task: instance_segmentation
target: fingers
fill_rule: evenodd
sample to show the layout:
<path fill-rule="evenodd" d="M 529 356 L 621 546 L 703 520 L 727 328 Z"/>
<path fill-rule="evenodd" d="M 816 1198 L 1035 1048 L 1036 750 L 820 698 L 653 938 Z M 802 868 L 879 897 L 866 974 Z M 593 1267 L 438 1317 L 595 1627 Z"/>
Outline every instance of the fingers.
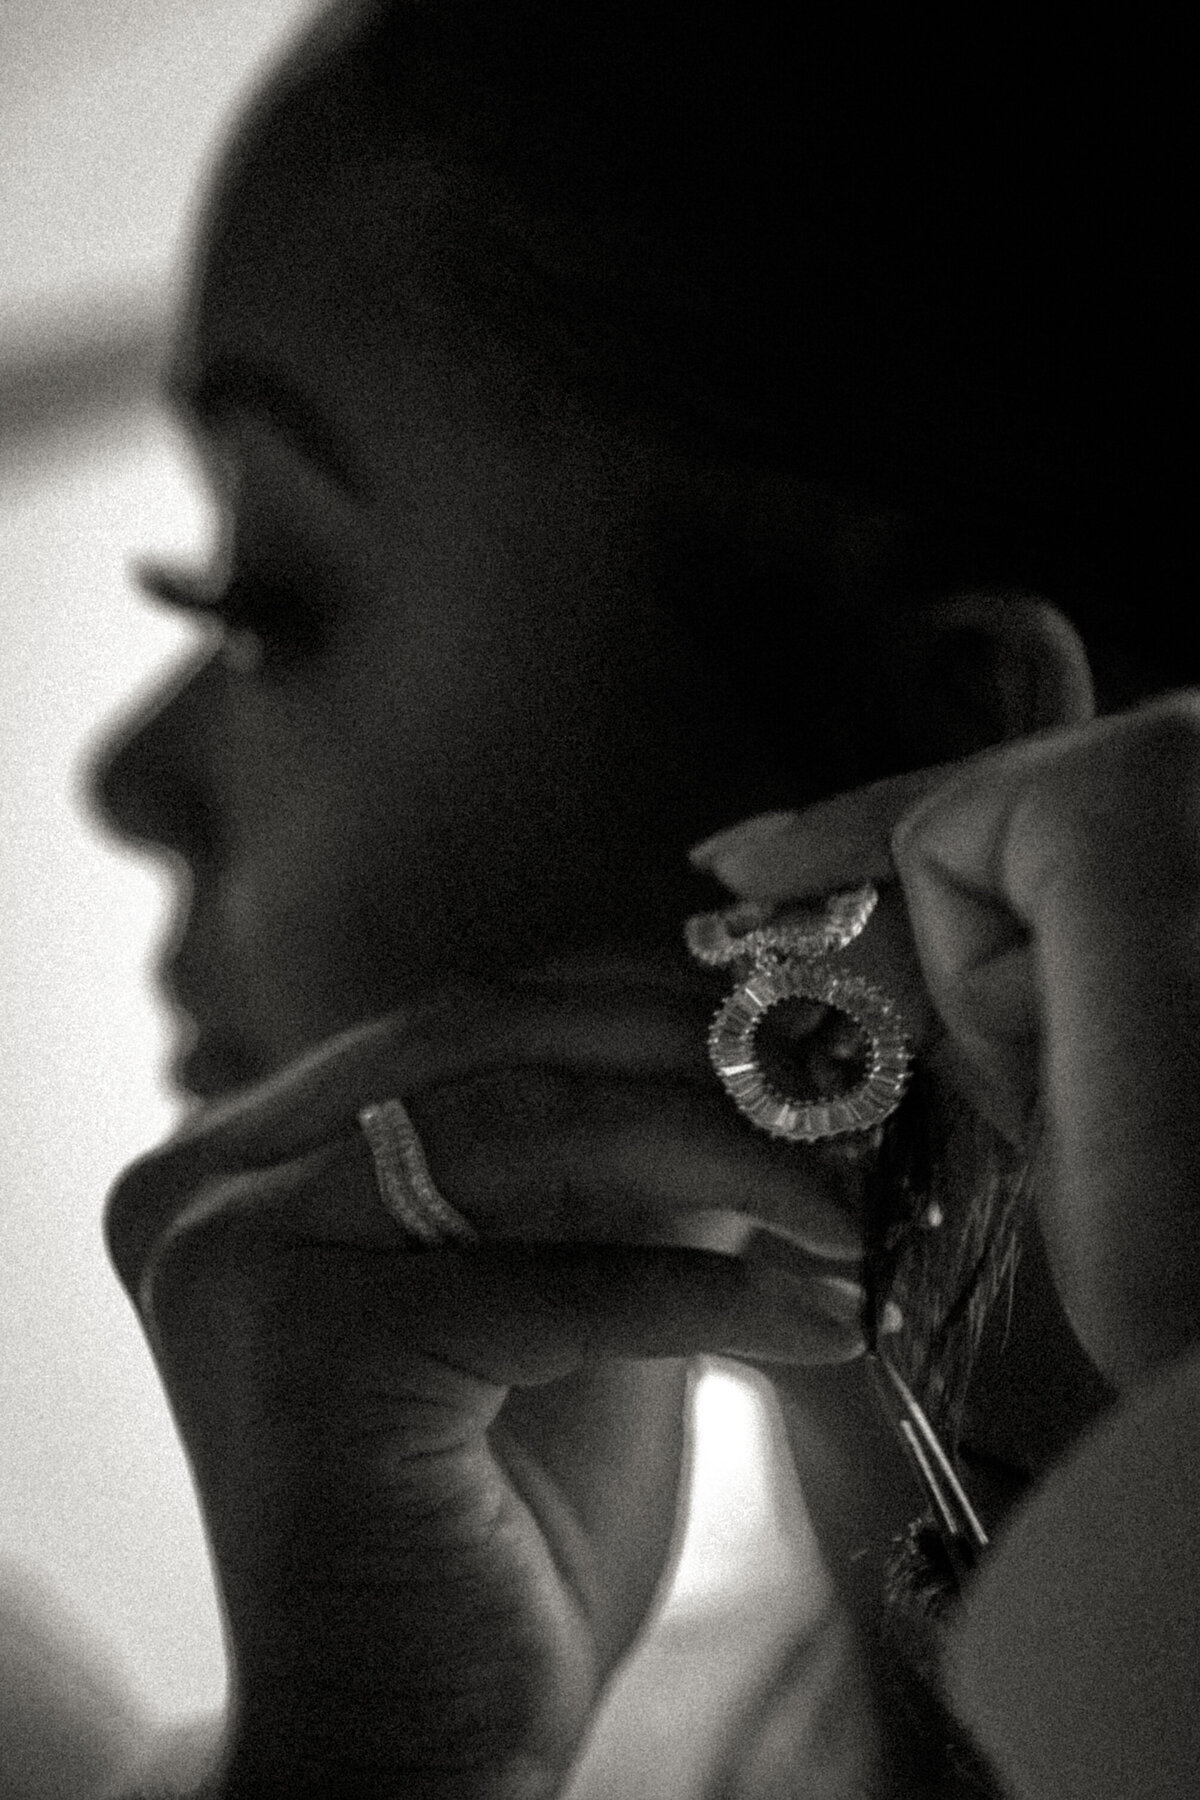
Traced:
<path fill-rule="evenodd" d="M 1198 952 L 1200 941 L 1200 695 L 1184 692 L 1133 712 L 1015 742 L 960 765 L 883 782 L 799 814 L 754 821 L 700 847 L 696 859 L 743 895 L 781 899 L 881 876 L 891 862 L 900 881 L 925 986 L 993 1121 L 1014 1139 L 1023 1139 L 1034 1102 L 1040 1102 L 1054 1167 L 1042 1216 L 1061 1293 L 1081 1341 L 1110 1378 L 1121 1381 L 1193 1341 L 1199 1309 L 1194 1272 L 1200 1252 L 1200 1212 L 1193 1197 L 1200 1161 Z M 863 958 L 876 950 L 865 935 Z"/>
<path fill-rule="evenodd" d="M 1014 1036 L 1029 1025 L 1022 1010 L 1035 983 L 1044 1008 L 1097 979 L 1113 992 L 1130 968 L 1169 960 L 1187 946 L 1200 885 L 1200 709 L 1190 697 L 1177 696 L 1144 710 L 1101 721 L 1081 731 L 1032 739 L 969 767 L 929 795 L 898 824 L 893 836 L 894 855 L 935 999 L 954 990 L 986 997 L 992 1032 Z"/>
<path fill-rule="evenodd" d="M 1040 993 L 1030 945 L 1030 929 L 1007 887 L 1011 816 L 1077 735 L 1059 732 L 1005 747 L 956 765 L 942 765 L 879 782 L 796 814 L 778 813 L 736 827 L 692 851 L 692 857 L 742 896 L 776 901 L 874 880 L 900 879 L 907 927 L 922 990 L 949 1033 L 958 1058 L 956 1081 L 1011 1142 L 1025 1142 L 1036 1095 Z M 874 926 L 860 953 L 886 987 L 905 975 L 908 965 Z M 906 1009 L 921 1017 L 909 993 Z"/>
<path fill-rule="evenodd" d="M 968 1052 L 1019 1105 L 1038 1095 L 1046 1122 L 1050 1178 L 1043 1182 L 1042 1220 L 1056 1281 L 1076 1334 L 1103 1373 L 1119 1387 L 1194 1343 L 1200 1319 L 1200 1213 L 1194 1204 L 1200 1157 L 1200 982 L 1200 704 L 1184 694 L 1052 740 L 1039 740 L 1000 760 L 991 778 L 933 794 L 898 829 L 895 850 L 922 962 L 935 1004 Z"/>
<path fill-rule="evenodd" d="M 703 1046 L 710 999 L 694 982 L 621 974 L 607 978 L 588 970 L 584 997 L 578 992 L 579 971 L 498 988 L 449 990 L 423 1006 L 348 1030 L 245 1094 L 193 1117 L 173 1139 L 127 1171 L 111 1199 L 107 1218 L 110 1252 L 124 1280 L 134 1279 L 157 1234 L 185 1198 L 210 1178 L 238 1169 L 265 1167 L 320 1147 L 354 1128 L 362 1105 L 392 1095 L 408 1097 L 416 1090 L 484 1069 L 544 1060 L 642 1078 L 666 1074 L 677 1080 L 711 1081 Z"/>
<path fill-rule="evenodd" d="M 666 977 L 625 967 L 615 972 L 592 963 L 485 987 L 449 987 L 422 1005 L 353 1028 L 326 1043 L 249 1092 L 195 1118 L 166 1149 L 193 1166 L 274 1161 L 315 1146 L 354 1117 L 362 1103 L 389 1093 L 405 1093 L 492 1065 L 553 1062 L 594 1069 L 622 1069 L 631 1074 L 695 1075 L 704 1072 L 703 1027 L 711 1001 L 694 979 Z"/>
<path fill-rule="evenodd" d="M 1119 722 L 1110 720 L 1078 730 L 1045 732 L 960 761 L 900 774 L 832 798 L 799 812 L 773 812 L 738 824 L 694 847 L 689 854 L 694 864 L 717 877 L 741 897 L 770 901 L 809 897 L 868 880 L 886 883 L 897 873 L 897 858 L 917 843 L 925 844 L 938 821 L 954 819 L 954 828 L 947 833 L 948 861 L 962 881 L 983 891 L 1002 892 L 1005 886 L 1003 863 L 997 861 L 1003 841 L 996 828 L 1020 793 L 1082 749 L 1085 759 Z"/>
<path fill-rule="evenodd" d="M 713 1252 L 662 1247 L 505 1245 L 474 1255 L 419 1259 L 426 1266 L 402 1270 L 405 1340 L 419 1334 L 421 1349 L 495 1383 L 524 1385 L 558 1379 L 586 1362 L 609 1358 L 674 1358 L 706 1353 L 808 1363 L 848 1361 L 862 1352 L 862 1289 L 848 1279 L 780 1275 Z"/>
<path fill-rule="evenodd" d="M 801 814 L 772 812 L 716 835 L 692 850 L 692 860 L 744 897 L 770 901 L 818 895 L 866 880 L 886 880 L 891 873 L 890 836 L 895 826 L 922 798 L 964 767 L 990 762 L 995 752 L 985 750 L 980 757 L 906 773 L 812 807 Z M 1004 701 L 995 720 L 995 742 L 1018 731 L 1029 734 L 1084 724 L 1094 716 L 1094 699 L 1086 655 L 1075 631 L 1058 610 L 1030 595 L 967 593 L 922 608 L 911 624 L 917 642 L 945 651 L 967 640 L 975 657 L 989 648 L 1003 673 Z M 981 684 L 972 683 L 972 742 L 985 729 Z M 927 691 L 934 708 L 955 710 L 953 696 L 933 685 Z"/>
<path fill-rule="evenodd" d="M 1020 1141 L 1027 1128 L 1035 1070 L 1029 1053 L 1038 1013 L 1026 930 L 1003 894 L 996 865 L 1004 820 L 1013 796 L 1011 754 L 1007 781 L 994 754 L 964 764 L 932 768 L 873 784 L 796 814 L 772 814 L 737 827 L 693 851 L 691 856 L 742 896 L 773 901 L 811 895 L 867 880 L 901 882 L 908 958 L 894 935 L 886 942 L 879 927 L 888 923 L 886 906 L 852 952 L 888 990 L 904 987 L 914 947 L 918 992 L 903 991 L 904 1016 L 919 1022 L 928 999 L 965 1057 L 964 1083 L 1007 1137 Z"/>
<path fill-rule="evenodd" d="M 486 1237 L 643 1241 L 677 1233 L 691 1216 L 714 1212 L 744 1215 L 792 1235 L 817 1256 L 855 1260 L 862 1251 L 857 1219 L 862 1174 L 855 1164 L 802 1144 L 783 1151 L 742 1121 L 706 1071 L 701 1086 L 605 1080 L 545 1068 L 501 1071 L 443 1085 L 414 1097 L 411 1107 L 440 1187 Z"/>
<path fill-rule="evenodd" d="M 801 812 L 773 812 L 739 824 L 693 848 L 688 855 L 695 866 L 715 876 L 739 896 L 771 902 L 823 894 L 866 881 L 884 882 L 895 877 L 890 843 L 896 824 L 913 806 L 955 772 L 956 765 L 946 765 L 888 779 L 820 803 Z"/>
<path fill-rule="evenodd" d="M 854 1262 L 861 1256 L 861 1169 L 808 1145 L 782 1151 L 744 1124 L 710 1080 L 701 1085 L 597 1077 L 577 1071 L 524 1068 L 495 1071 L 427 1089 L 410 1103 L 436 1184 L 485 1239 L 649 1243 L 686 1240 L 690 1222 L 720 1212 L 766 1223 L 821 1259 Z M 144 1305 L 146 1277 L 172 1238 L 223 1211 L 270 1237 L 367 1247 L 395 1244 L 397 1229 L 380 1203 L 374 1166 L 362 1132 L 354 1122 L 314 1150 L 269 1165 L 230 1170 L 198 1169 L 174 1152 L 144 1159 L 124 1175 L 109 1204 L 109 1241 L 121 1279 Z"/>
<path fill-rule="evenodd" d="M 1200 713 L 1194 698 L 1178 696 L 1150 708 L 1074 730 L 1049 732 L 952 766 L 923 770 L 872 785 L 796 814 L 774 814 L 742 824 L 698 847 L 691 856 L 742 896 L 770 899 L 804 896 L 868 879 L 900 878 L 925 981 L 939 1014 L 963 1045 L 1004 1062 L 1012 1045 L 1030 1045 L 1038 1027 L 1047 976 L 1052 982 L 1059 965 L 1035 967 L 1036 959 L 1066 918 L 1086 921 L 1089 939 L 1109 962 L 1115 950 L 1100 915 L 1121 935 L 1146 939 L 1146 905 L 1164 916 L 1177 897 L 1185 915 L 1197 886 L 1196 803 Z"/>
<path fill-rule="evenodd" d="M 328 1151 L 277 1167 L 213 1182 L 172 1223 L 142 1284 L 141 1303 L 153 1337 L 158 1320 L 184 1305 L 211 1314 L 225 1291 L 240 1295 L 239 1306 L 329 1318 L 339 1290 L 352 1298 L 353 1337 L 368 1362 L 385 1369 L 392 1357 L 426 1355 L 499 1386 L 555 1381 L 592 1359 L 679 1357 L 705 1352 L 804 1362 L 841 1361 L 861 1353 L 864 1293 L 857 1281 L 760 1234 L 744 1258 L 659 1245 L 502 1242 L 464 1250 L 416 1252 L 401 1238 L 354 1169 L 334 1168 L 337 1153 Z M 343 1217 L 358 1209 L 368 1242 L 345 1242 Z"/>
<path fill-rule="evenodd" d="M 809 896 L 866 880 L 888 880 L 899 863 L 923 856 L 964 887 L 1005 902 L 1026 922 L 1036 916 L 1042 895 L 1081 859 L 1106 857 L 1113 883 L 1137 869 L 1133 858 L 1112 854 L 1151 823 L 1166 840 L 1168 878 L 1180 854 L 1193 877 L 1197 762 L 1200 749 L 1200 696 L 1187 693 L 1166 697 L 1150 706 L 1073 729 L 1047 731 L 966 760 L 888 778 L 796 813 L 775 812 L 736 825 L 693 848 L 690 859 L 743 897 L 769 900 Z M 1153 882 L 1156 872 L 1142 866 L 1143 878 Z"/>

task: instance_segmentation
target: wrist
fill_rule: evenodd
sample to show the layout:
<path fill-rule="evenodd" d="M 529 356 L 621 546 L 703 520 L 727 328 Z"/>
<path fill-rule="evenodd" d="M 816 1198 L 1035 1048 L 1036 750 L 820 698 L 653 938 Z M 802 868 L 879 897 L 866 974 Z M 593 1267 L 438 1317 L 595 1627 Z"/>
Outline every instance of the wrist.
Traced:
<path fill-rule="evenodd" d="M 554 1800 L 562 1791 L 568 1771 L 555 1774 L 527 1763 L 502 1769 L 407 1766 L 371 1756 L 353 1742 L 353 1728 L 348 1726 L 340 1751 L 329 1744 L 307 1755 L 298 1754 L 295 1745 L 249 1741 L 233 1749 L 227 1766 L 220 1779 L 188 1800 Z"/>
<path fill-rule="evenodd" d="M 1112 1793 L 1113 1770 L 1137 1770 L 1139 1793 L 1191 1793 L 1200 1745 L 1192 1690 L 1199 1646 L 1200 1557 L 1194 1525 L 1195 1470 L 1200 1458 L 1200 1354 L 1193 1354 L 1113 1408 L 1042 1482 L 1011 1522 L 968 1596 L 948 1642 L 947 1676 L 955 1707 L 1017 1792 L 1068 1800 Z"/>
<path fill-rule="evenodd" d="M 202 1800 L 396 1800 L 555 1800 L 566 1782 L 570 1767 L 565 1747 L 556 1755 L 532 1755 L 526 1747 L 532 1734 L 508 1717 L 491 1675 L 478 1664 L 469 1669 L 406 1669 L 402 1645 L 389 1655 L 346 1656 L 337 1649 L 337 1632 L 321 1634 L 310 1621 L 300 1631 L 305 1646 L 323 1645 L 328 1668 L 317 1667 L 307 1650 L 298 1660 L 284 1650 L 278 1669 L 239 1679 L 218 1783 Z"/>

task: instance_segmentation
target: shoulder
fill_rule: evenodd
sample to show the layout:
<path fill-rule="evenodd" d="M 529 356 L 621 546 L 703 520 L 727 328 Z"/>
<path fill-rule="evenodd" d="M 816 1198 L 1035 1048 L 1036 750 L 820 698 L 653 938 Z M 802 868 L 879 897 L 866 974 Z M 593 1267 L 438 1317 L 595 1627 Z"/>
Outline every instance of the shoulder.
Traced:
<path fill-rule="evenodd" d="M 769 1677 L 748 1700 L 727 1741 L 720 1774 L 711 1791 L 725 1800 L 842 1800 L 865 1793 L 880 1751 L 870 1671 L 850 1616 L 835 1602 L 785 1646 Z"/>
<path fill-rule="evenodd" d="M 957 1709 L 1002 1770 L 1018 1800 L 1124 1800 L 1125 1795 L 1152 1793 L 1162 1800 L 1193 1796 L 1200 1759 L 1200 1493 L 1200 1353 L 1193 1352 L 1127 1395 L 1051 1472 L 1006 1528 L 967 1601 L 947 1649 L 947 1676 Z"/>

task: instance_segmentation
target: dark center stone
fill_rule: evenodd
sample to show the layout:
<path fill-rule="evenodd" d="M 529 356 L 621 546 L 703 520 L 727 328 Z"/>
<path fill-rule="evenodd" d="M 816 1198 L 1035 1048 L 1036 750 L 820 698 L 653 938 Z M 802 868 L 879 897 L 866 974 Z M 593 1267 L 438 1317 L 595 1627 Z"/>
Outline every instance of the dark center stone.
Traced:
<path fill-rule="evenodd" d="M 870 1051 L 869 1039 L 856 1022 L 840 1010 L 799 998 L 779 1001 L 764 1017 L 755 1034 L 756 1057 L 767 1084 L 781 1095 L 801 1101 L 827 1100 L 840 1097 L 856 1088 L 866 1076 Z"/>

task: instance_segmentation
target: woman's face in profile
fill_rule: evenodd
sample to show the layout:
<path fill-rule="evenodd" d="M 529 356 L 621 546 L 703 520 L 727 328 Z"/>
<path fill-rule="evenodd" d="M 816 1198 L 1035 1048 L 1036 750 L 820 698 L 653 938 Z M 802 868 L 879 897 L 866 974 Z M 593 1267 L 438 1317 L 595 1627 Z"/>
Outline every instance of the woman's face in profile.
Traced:
<path fill-rule="evenodd" d="M 216 205 L 174 375 L 176 395 L 209 467 L 224 528 L 219 567 L 201 579 L 216 595 L 219 633 L 117 745 L 101 778 L 107 809 L 125 833 L 172 851 L 189 874 L 166 983 L 198 1034 L 181 1078 L 201 1094 L 252 1078 L 326 1034 L 448 980 L 535 960 L 556 948 L 672 932 L 686 907 L 684 847 L 716 822 L 697 797 L 695 670 L 674 626 L 643 600 L 643 521 L 655 471 L 572 418 L 544 416 L 538 431 L 507 435 L 495 400 L 509 376 L 438 279 L 445 224 L 437 170 L 414 160 L 402 173 L 310 165 L 302 136 L 231 169 Z"/>

